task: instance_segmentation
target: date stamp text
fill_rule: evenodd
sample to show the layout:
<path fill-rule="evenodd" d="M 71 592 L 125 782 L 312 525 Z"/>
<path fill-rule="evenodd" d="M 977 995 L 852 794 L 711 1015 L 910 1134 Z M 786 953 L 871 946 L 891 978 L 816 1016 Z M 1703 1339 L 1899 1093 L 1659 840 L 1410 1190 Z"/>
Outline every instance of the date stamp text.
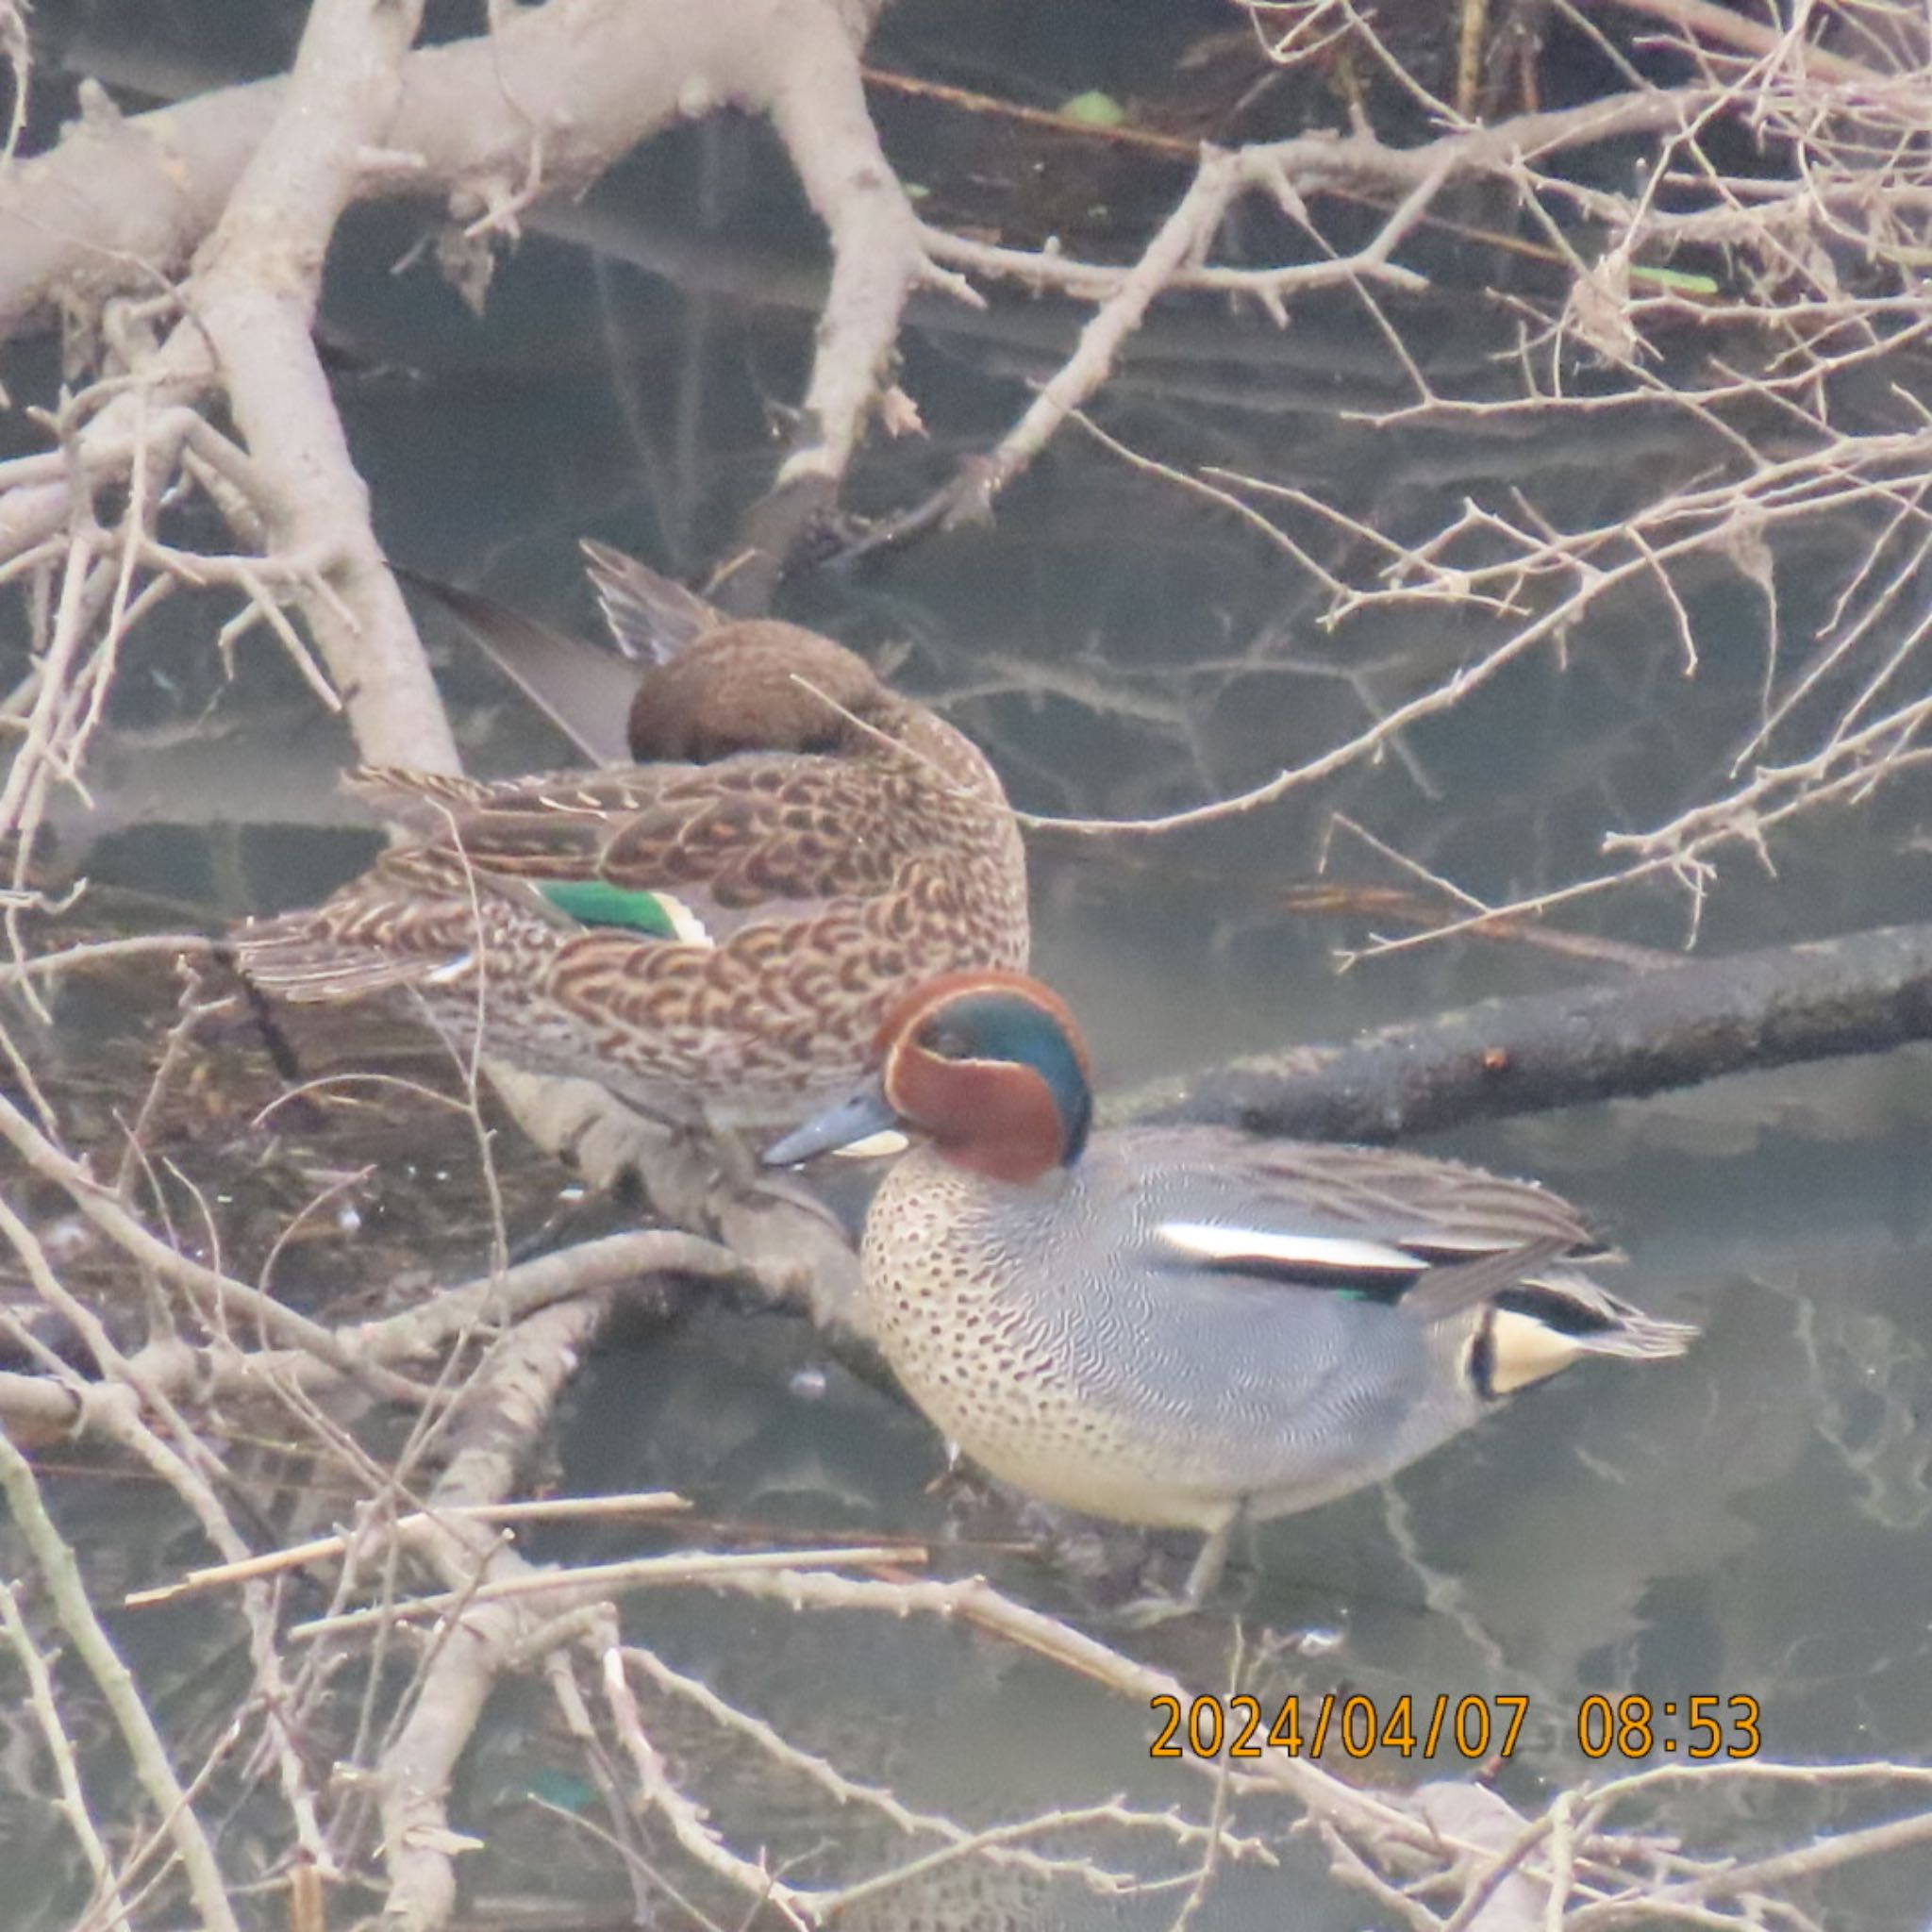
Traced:
<path fill-rule="evenodd" d="M 1315 1696 L 1291 1692 L 1271 1713 L 1256 1696 L 1197 1696 L 1190 1703 L 1169 1693 L 1150 1699 L 1160 1726 L 1149 1751 L 1155 1759 L 1191 1757 L 1259 1759 L 1271 1749 L 1311 1759 L 1339 1756 L 1360 1760 L 1381 1750 L 1407 1757 L 1481 1760 L 1512 1757 L 1531 1711 L 1527 1694 L 1400 1696 L 1380 1700 L 1365 1694 L 1330 1691 Z M 1749 1695 L 1702 1694 L 1666 1701 L 1630 1692 L 1616 1698 L 1593 1693 L 1579 1700 L 1574 1718 L 1576 1745 L 1587 1758 L 1643 1761 L 1659 1753 L 1696 1761 L 1755 1757 L 1762 1748 L 1758 1702 Z"/>

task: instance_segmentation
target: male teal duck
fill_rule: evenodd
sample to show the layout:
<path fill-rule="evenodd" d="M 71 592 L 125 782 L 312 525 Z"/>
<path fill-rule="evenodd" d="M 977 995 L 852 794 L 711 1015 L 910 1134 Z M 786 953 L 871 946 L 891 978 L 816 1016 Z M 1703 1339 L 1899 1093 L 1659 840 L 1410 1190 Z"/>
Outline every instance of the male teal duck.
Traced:
<path fill-rule="evenodd" d="M 849 649 L 787 622 L 730 621 L 690 592 L 616 553 L 587 545 L 608 618 L 624 642 L 657 660 L 637 682 L 627 719 L 632 765 L 486 782 L 385 767 L 353 772 L 350 787 L 415 833 L 319 907 L 248 924 L 235 941 L 242 970 L 260 988 L 293 1001 L 337 1001 L 407 989 L 451 1039 L 538 1072 L 591 1077 L 655 1118 L 720 1129 L 766 1129 L 793 1124 L 852 1086 L 886 1010 L 939 967 L 1022 967 L 1029 944 L 1024 849 L 998 777 L 979 750 L 926 708 L 891 690 Z"/>
<path fill-rule="evenodd" d="M 992 1474 L 1050 1502 L 1117 1521 L 1206 1531 L 1183 1602 L 1196 1606 L 1217 1578 L 1235 1524 L 1304 1510 L 1388 1477 L 1474 1424 L 1508 1394 L 1591 1355 L 1654 1359 L 1682 1353 L 1695 1331 L 1642 1313 L 1575 1271 L 1606 1254 L 1574 1208 L 1543 1188 L 1441 1159 L 1381 1149 L 1261 1140 L 1208 1126 L 1128 1128 L 1091 1135 L 1089 1058 L 1071 1011 L 1048 988 L 1015 972 L 961 971 L 939 977 L 902 1001 L 881 1029 L 878 1075 L 863 1091 L 768 1149 L 768 1162 L 797 1161 L 897 1122 L 924 1139 L 890 1171 L 870 1208 L 860 1249 L 864 1290 L 879 1344 L 911 1398 L 947 1437 Z"/>

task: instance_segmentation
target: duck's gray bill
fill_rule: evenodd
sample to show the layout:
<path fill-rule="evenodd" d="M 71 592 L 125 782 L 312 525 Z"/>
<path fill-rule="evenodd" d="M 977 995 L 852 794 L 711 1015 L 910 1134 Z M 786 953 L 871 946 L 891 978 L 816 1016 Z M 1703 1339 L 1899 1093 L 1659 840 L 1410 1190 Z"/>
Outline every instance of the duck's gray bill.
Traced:
<path fill-rule="evenodd" d="M 897 1127 L 899 1121 L 875 1082 L 849 1099 L 822 1112 L 766 1149 L 761 1158 L 766 1165 L 793 1164 Z"/>

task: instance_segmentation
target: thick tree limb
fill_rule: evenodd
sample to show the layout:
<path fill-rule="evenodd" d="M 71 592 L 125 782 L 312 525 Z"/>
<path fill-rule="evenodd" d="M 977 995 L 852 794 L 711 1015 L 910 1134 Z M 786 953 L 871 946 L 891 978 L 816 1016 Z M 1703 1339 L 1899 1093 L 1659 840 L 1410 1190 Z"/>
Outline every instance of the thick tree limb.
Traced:
<path fill-rule="evenodd" d="M 341 212 L 357 197 L 394 118 L 402 68 L 422 8 L 378 0 L 316 0 L 291 78 L 270 96 L 275 115 L 248 152 L 192 274 L 178 291 L 182 316 L 158 348 L 128 344 L 129 375 L 92 418 L 67 434 L 53 480 L 39 482 L 37 459 L 27 459 L 30 481 L 0 501 L 0 557 L 11 558 L 75 521 L 77 485 L 98 488 L 125 462 L 134 466 L 134 500 L 145 507 L 170 483 L 190 412 L 156 407 L 223 389 L 247 449 L 219 501 L 265 553 L 239 569 L 256 603 L 304 661 L 307 656 L 277 607 L 282 595 L 301 607 L 367 757 L 456 771 L 456 746 L 412 625 L 373 532 L 368 503 L 310 337 L 325 262 Z M 68 562 L 72 579 L 96 539 L 80 519 Z M 149 448 L 155 416 L 177 419 L 162 452 Z M 17 769 L 31 774 L 53 745 L 24 755 Z M 117 565 L 129 579 L 139 546 Z M 49 679 L 48 704 L 62 697 Z"/>
<path fill-rule="evenodd" d="M 808 196 L 831 233 L 833 271 L 800 432 L 773 496 L 753 519 L 725 583 L 734 608 L 763 608 L 800 528 L 833 499 L 876 398 L 908 293 L 924 284 L 975 301 L 965 282 L 930 260 L 914 209 L 880 147 L 865 102 L 858 59 L 879 0 L 742 0 L 707 8 L 627 0 L 551 0 L 472 41 L 416 52 L 378 85 L 354 88 L 355 113 L 298 120 L 308 145 L 327 164 L 313 169 L 315 213 L 333 201 L 331 219 L 303 225 L 325 242 L 347 201 L 405 192 L 441 192 L 476 235 L 514 231 L 520 210 L 539 196 L 580 190 L 645 135 L 679 116 L 696 117 L 727 103 L 771 111 Z M 95 301 L 123 289 L 162 286 L 219 216 L 224 230 L 242 232 L 234 205 L 300 71 L 289 79 L 243 85 L 125 121 L 95 89 L 81 120 L 55 151 L 13 171 L 0 193 L 0 339 L 43 313 L 59 295 Z M 63 480 L 11 505 L 10 550 L 59 527 L 69 492 Z M 221 334 L 223 375 L 233 384 L 251 333 L 234 314 Z M 387 12 L 400 60 L 419 8 Z M 379 610 L 393 591 L 364 584 L 352 601 Z M 213 375 L 204 353 L 197 367 L 168 371 L 203 386 Z M 448 746 L 408 761 L 449 765 Z M 346 86 L 357 68 L 343 60 L 332 67 Z M 256 285 L 258 308 L 277 291 Z"/>
<path fill-rule="evenodd" d="M 829 510 L 889 368 L 907 299 L 918 286 L 940 290 L 978 308 L 984 302 L 958 275 L 938 266 L 926 248 L 922 223 L 879 143 L 865 98 L 858 55 L 864 33 L 837 43 L 805 13 L 780 8 L 774 19 L 787 39 L 769 50 L 771 112 L 804 189 L 832 238 L 833 260 L 800 427 L 773 489 L 744 518 L 716 590 L 725 608 L 753 613 L 767 608 L 789 557 L 818 513 Z"/>
<path fill-rule="evenodd" d="M 456 1769 L 498 1677 L 552 1612 L 528 1601 L 482 1605 L 451 1621 L 431 1657 L 409 1716 L 384 1752 L 374 1776 L 383 1825 L 383 1857 L 391 1885 L 381 1922 L 395 1932 L 432 1932 L 446 1922 L 457 1897 L 455 1857 L 469 1842 L 451 1831 L 445 1804 Z M 489 1504 L 509 1496 L 601 1318 L 604 1298 L 587 1295 L 529 1316 L 501 1345 L 482 1377 L 467 1391 L 455 1435 L 456 1454 L 431 1493 L 430 1526 L 409 1539 L 454 1589 L 470 1589 L 482 1575 L 527 1574 L 528 1564 L 487 1525 L 441 1514 L 446 1506 Z"/>
<path fill-rule="evenodd" d="M 1489 1118 L 1688 1086 L 1725 1074 L 1838 1056 L 1878 1052 L 1932 1036 L 1932 924 L 1867 931 L 1821 941 L 1707 959 L 1620 983 L 1506 1000 L 1376 1030 L 1346 1043 L 1300 1046 L 1249 1058 L 1119 1097 L 1110 1112 L 1139 1120 L 1232 1124 L 1269 1134 L 1376 1141 L 1400 1139 Z"/>
<path fill-rule="evenodd" d="M 130 1756 L 135 1772 L 181 1859 L 200 1922 L 210 1932 L 241 1932 L 212 1845 L 170 1760 L 169 1751 L 130 1674 L 95 1614 L 74 1554 L 44 1507 L 31 1466 L 4 1436 L 0 1434 L 0 1492 L 4 1492 L 11 1519 L 42 1572 L 62 1628 L 97 1685 Z"/>
<path fill-rule="evenodd" d="M 455 742 L 402 596 L 374 534 L 367 490 L 358 474 L 311 338 L 324 265 L 338 222 L 365 178 L 364 156 L 387 138 L 401 92 L 401 67 L 417 28 L 422 7 L 387 0 L 316 0 L 275 126 L 248 162 L 188 286 L 189 318 L 181 326 L 211 344 L 225 391 L 258 471 L 274 555 L 318 559 L 318 580 L 297 591 L 308 626 L 347 702 L 361 747 L 380 758 L 382 743 L 431 769 L 459 770 Z"/>
<path fill-rule="evenodd" d="M 746 1271 L 774 1299 L 795 1300 L 808 1308 L 816 1326 L 836 1338 L 865 1337 L 869 1332 L 855 1255 L 834 1216 L 781 1191 L 747 1191 L 733 1184 L 703 1141 L 637 1116 L 593 1082 L 540 1076 L 493 1062 L 489 1067 L 491 1084 L 525 1131 L 538 1145 L 563 1151 L 592 1187 L 608 1187 L 626 1173 L 637 1175 L 655 1212 L 675 1226 L 706 1230 L 740 1257 Z"/>
<path fill-rule="evenodd" d="M 125 1355 L 125 1374 L 108 1381 L 59 1380 L 48 1374 L 0 1373 L 0 1425 L 40 1440 L 111 1438 L 121 1431 L 127 1390 L 187 1404 L 266 1393 L 328 1395 L 351 1380 L 345 1363 L 366 1369 L 429 1362 L 469 1338 L 523 1321 L 561 1300 L 620 1291 L 652 1304 L 668 1293 L 665 1276 L 718 1280 L 743 1277 L 744 1265 L 731 1250 L 674 1229 L 646 1229 L 597 1238 L 456 1287 L 389 1317 L 309 1331 L 326 1339 L 327 1356 L 305 1345 L 298 1330 L 280 1338 L 284 1345 L 245 1349 L 223 1336 L 202 1343 L 175 1334 L 156 1339 Z M 746 1276 L 773 1300 L 802 1293 L 794 1263 L 777 1274 Z M 393 1381 L 378 1391 L 399 1401 L 408 1399 L 408 1385 Z M 230 1286 L 253 1296 L 243 1283 Z"/>
<path fill-rule="evenodd" d="M 368 155 L 362 195 L 466 192 L 476 207 L 502 206 L 537 177 L 551 193 L 579 191 L 639 140 L 682 113 L 699 113 L 729 97 L 719 65 L 743 66 L 742 42 L 763 45 L 750 5 L 694 8 L 669 0 L 550 0 L 552 4 L 509 15 L 496 33 L 413 52 L 403 65 L 401 95 L 379 154 Z M 125 120 L 100 97 L 53 151 L 18 164 L 0 189 L 0 339 L 44 314 L 63 290 L 95 298 L 123 290 L 151 291 L 178 270 L 221 214 L 243 170 L 280 112 L 290 81 L 278 78 L 220 90 Z"/>
<path fill-rule="evenodd" d="M 539 196 L 580 190 L 646 133 L 729 102 L 770 112 L 832 242 L 833 269 L 801 425 L 775 489 L 748 518 L 717 594 L 741 610 L 763 609 L 800 532 L 835 502 L 839 486 L 879 393 L 908 296 L 921 285 L 978 301 L 954 272 L 937 267 L 913 208 L 878 143 L 863 94 L 858 58 L 878 0 L 736 0 L 708 9 L 632 0 L 563 0 L 504 17 L 488 36 L 404 57 L 420 8 L 385 9 L 390 56 L 378 73 L 341 58 L 288 79 L 226 89 L 155 113 L 123 121 L 99 92 L 54 153 L 13 172 L 0 195 L 0 339 L 61 297 L 94 301 L 126 287 L 162 286 L 218 217 L 221 232 L 191 286 L 191 304 L 218 354 L 206 342 L 170 342 L 156 374 L 186 386 L 191 395 L 221 376 L 245 423 L 250 395 L 271 380 L 288 389 L 286 328 L 258 331 L 255 322 L 287 323 L 288 296 L 299 292 L 312 316 L 311 266 L 302 260 L 288 287 L 261 275 L 264 237 L 282 232 L 246 219 L 263 173 L 284 191 L 292 179 L 313 184 L 291 225 L 290 261 L 312 254 L 314 270 L 348 201 L 406 192 L 444 193 L 471 234 L 514 232 L 520 211 Z M 332 672 L 366 716 L 356 724 L 364 755 L 375 759 L 454 769 L 454 750 L 435 719 L 401 725 L 388 661 L 419 658 L 394 588 L 381 579 L 373 541 L 345 546 L 340 488 L 324 491 L 316 502 L 281 492 L 280 536 L 311 526 L 333 542 L 283 542 L 348 581 L 304 600 Z M 57 532 L 68 512 L 72 479 L 64 475 L 0 505 L 0 559 Z M 314 92 L 320 72 L 353 112 L 281 112 L 292 88 Z M 354 477 L 345 460 L 315 461 L 316 433 L 284 458 L 283 470 L 306 468 L 328 483 Z M 78 447 L 91 475 L 110 428 L 123 441 L 125 407 Z M 354 625 L 375 632 L 373 643 L 350 654 L 329 634 Z M 284 159 L 266 171 L 256 150 L 262 141 L 278 141 Z M 224 285 L 219 271 L 232 261 L 252 273 Z M 371 741 L 416 735 L 420 752 Z M 287 156 L 307 151 L 307 172 L 291 170 Z"/>

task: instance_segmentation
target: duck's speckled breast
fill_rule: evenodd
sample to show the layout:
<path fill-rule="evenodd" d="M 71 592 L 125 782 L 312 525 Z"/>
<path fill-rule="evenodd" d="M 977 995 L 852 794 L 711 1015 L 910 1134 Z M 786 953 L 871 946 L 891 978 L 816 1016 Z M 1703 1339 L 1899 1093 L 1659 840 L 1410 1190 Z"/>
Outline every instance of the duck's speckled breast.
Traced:
<path fill-rule="evenodd" d="M 1242 1195 L 1218 1143 L 1205 1164 L 1148 1172 L 1137 1160 L 1134 1135 L 1102 1135 L 1079 1165 L 1024 1188 L 984 1181 L 924 1147 L 907 1156 L 883 1185 L 867 1222 L 863 1257 L 867 1291 L 881 1345 L 911 1396 L 943 1432 L 991 1472 L 1054 1502 L 1126 1521 L 1211 1528 L 1243 1503 L 1260 1517 L 1311 1507 L 1394 1472 L 1474 1421 L 1482 1408 L 1459 1369 L 1466 1324 L 1428 1329 L 1389 1307 L 1343 1294 L 1219 1274 L 1169 1255 L 1154 1238 L 1159 1222 L 1211 1220 Z"/>

